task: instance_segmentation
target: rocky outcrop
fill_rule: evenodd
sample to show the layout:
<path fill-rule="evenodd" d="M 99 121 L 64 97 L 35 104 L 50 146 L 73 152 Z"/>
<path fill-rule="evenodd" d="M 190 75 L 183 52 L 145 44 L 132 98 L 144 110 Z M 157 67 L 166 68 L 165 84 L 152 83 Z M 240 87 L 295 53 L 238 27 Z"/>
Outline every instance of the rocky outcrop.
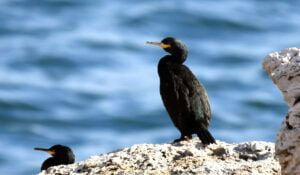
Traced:
<path fill-rule="evenodd" d="M 129 148 L 114 152 L 97 156 L 94 156 L 87 160 L 75 163 L 76 164 L 58 166 L 49 168 L 47 171 L 43 171 L 40 175 L 92 175 L 96 174 L 111 175 L 141 175 L 145 174 L 154 175 L 170 174 L 175 175 L 194 174 L 231 175 L 235 174 L 237 175 L 264 174 L 262 175 L 280 174 L 280 167 L 277 160 L 274 157 L 274 144 L 265 142 L 249 142 L 237 144 L 230 144 L 218 141 L 217 144 L 214 144 L 204 147 L 199 140 L 196 138 L 188 142 L 184 141 L 176 144 L 145 144 L 135 145 Z"/>
<path fill-rule="evenodd" d="M 276 145 L 276 150 L 282 170 L 283 175 L 300 175 L 300 145 L 299 147 L 300 140 L 300 99 L 300 49 L 294 48 L 290 48 L 284 50 L 280 52 L 275 52 L 270 54 L 265 58 L 263 63 L 263 67 L 280 90 L 283 95 L 285 100 L 290 108 L 283 122 L 282 122 L 280 130 L 277 136 Z"/>

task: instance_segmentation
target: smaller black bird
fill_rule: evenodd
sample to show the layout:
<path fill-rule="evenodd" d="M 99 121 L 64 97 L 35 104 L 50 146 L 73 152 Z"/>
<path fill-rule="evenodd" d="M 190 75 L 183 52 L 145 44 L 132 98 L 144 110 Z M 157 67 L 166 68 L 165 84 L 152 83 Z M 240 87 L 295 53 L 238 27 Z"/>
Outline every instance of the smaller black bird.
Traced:
<path fill-rule="evenodd" d="M 61 145 L 54 145 L 48 149 L 42 148 L 34 148 L 34 150 L 43 151 L 48 153 L 53 156 L 49 158 L 44 161 L 41 167 L 41 171 L 46 170 L 50 167 L 60 165 L 64 165 L 71 164 L 75 162 L 75 157 L 72 151 L 69 147 Z"/>

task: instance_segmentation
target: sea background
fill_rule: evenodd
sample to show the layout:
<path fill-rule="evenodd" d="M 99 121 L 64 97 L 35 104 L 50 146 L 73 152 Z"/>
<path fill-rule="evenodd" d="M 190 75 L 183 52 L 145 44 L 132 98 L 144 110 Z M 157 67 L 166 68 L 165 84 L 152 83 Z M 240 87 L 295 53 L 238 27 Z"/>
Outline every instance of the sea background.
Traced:
<path fill-rule="evenodd" d="M 168 35 L 182 39 L 189 48 L 189 56 L 186 63 L 206 87 L 211 101 L 212 117 L 210 132 L 218 139 L 229 143 L 257 140 L 274 142 L 281 122 L 287 110 L 280 93 L 262 69 L 261 62 L 268 53 L 290 47 L 300 47 L 300 22 L 299 1 L 285 0 L 228 0 L 218 1 L 202 0 L 142 0 L 0 0 L 0 174 L 16 174 L 25 175 L 38 173 L 41 163 L 49 156 L 44 153 L 33 151 L 34 147 L 49 147 L 55 144 L 62 144 L 70 146 L 76 154 L 77 161 L 84 160 L 91 156 L 142 143 L 169 143 L 180 135 L 172 124 L 163 106 L 159 93 L 159 79 L 157 73 L 157 62 L 166 53 L 159 48 L 146 45 L 146 41 L 159 41 Z"/>

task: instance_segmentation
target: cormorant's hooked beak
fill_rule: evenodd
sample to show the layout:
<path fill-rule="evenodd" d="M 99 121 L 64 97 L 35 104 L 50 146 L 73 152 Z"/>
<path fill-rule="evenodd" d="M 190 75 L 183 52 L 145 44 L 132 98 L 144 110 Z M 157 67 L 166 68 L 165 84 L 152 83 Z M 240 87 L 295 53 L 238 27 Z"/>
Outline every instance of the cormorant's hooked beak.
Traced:
<path fill-rule="evenodd" d="M 53 155 L 51 156 L 55 155 L 55 151 L 49 149 L 41 148 L 34 148 L 34 150 L 46 152 L 51 155 Z"/>
<path fill-rule="evenodd" d="M 164 49 L 169 48 L 172 46 L 170 44 L 166 44 L 159 42 L 155 42 L 147 41 L 146 44 L 149 44 L 158 46 Z"/>

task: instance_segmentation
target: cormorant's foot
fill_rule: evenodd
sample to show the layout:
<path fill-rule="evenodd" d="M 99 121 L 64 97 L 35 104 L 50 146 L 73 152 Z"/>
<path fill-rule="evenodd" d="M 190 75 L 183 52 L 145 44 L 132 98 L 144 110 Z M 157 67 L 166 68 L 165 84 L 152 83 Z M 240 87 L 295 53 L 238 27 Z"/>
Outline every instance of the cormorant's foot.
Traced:
<path fill-rule="evenodd" d="M 182 136 L 179 138 L 174 140 L 173 143 L 177 143 L 183 141 L 188 141 L 192 139 L 192 135 L 188 135 L 186 136 Z"/>

